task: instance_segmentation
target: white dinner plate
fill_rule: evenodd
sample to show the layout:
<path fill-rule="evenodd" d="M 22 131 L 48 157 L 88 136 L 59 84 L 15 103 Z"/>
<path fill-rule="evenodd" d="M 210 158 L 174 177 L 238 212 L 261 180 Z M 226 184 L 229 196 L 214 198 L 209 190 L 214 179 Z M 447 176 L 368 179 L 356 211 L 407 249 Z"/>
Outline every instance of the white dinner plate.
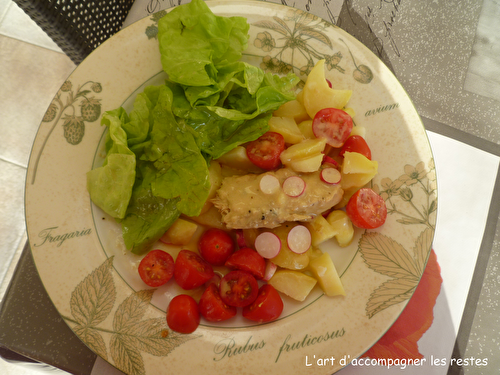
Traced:
<path fill-rule="evenodd" d="M 266 324 L 250 324 L 239 317 L 226 324 L 215 324 L 204 321 L 192 335 L 177 334 L 167 328 L 164 311 L 176 290 L 171 282 L 157 289 L 146 288 L 135 269 L 141 258 L 126 251 L 118 225 L 91 202 L 86 187 L 86 173 L 103 160 L 102 147 L 106 127 L 100 125 L 100 114 L 123 105 L 129 111 L 134 97 L 145 85 L 159 83 L 164 79 L 156 35 L 157 17 L 145 18 L 122 30 L 99 47 L 77 67 L 56 95 L 41 124 L 32 149 L 26 183 L 26 217 L 29 240 L 37 269 L 48 294 L 66 323 L 95 353 L 126 373 L 151 375 L 200 373 L 205 374 L 333 374 L 369 349 L 387 330 L 401 313 L 416 287 L 425 268 L 435 230 L 437 197 L 435 171 L 431 149 L 422 123 L 409 97 L 389 69 L 361 43 L 342 30 L 312 15 L 290 7 L 257 1 L 208 2 L 215 15 L 247 17 L 250 27 L 249 47 L 243 59 L 275 73 L 295 72 L 302 80 L 319 59 L 326 59 L 326 76 L 337 88 L 354 90 L 349 106 L 355 110 L 354 123 L 366 129 L 366 137 L 380 170 L 370 185 L 384 197 L 389 211 L 387 222 L 377 230 L 357 230 L 352 245 L 340 249 L 332 239 L 320 247 L 332 255 L 346 292 L 346 297 L 326 297 L 317 286 L 305 302 L 297 303 L 284 296 L 285 311 L 278 321 Z"/>

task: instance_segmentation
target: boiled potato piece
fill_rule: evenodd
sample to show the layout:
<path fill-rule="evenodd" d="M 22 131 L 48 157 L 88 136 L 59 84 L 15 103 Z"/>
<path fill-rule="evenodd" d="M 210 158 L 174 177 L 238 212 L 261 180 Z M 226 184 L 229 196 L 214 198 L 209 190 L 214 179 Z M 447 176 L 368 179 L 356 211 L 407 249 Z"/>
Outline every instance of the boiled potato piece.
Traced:
<path fill-rule="evenodd" d="M 308 139 L 296 144 L 289 147 L 281 153 L 280 158 L 283 164 L 285 165 L 294 160 L 298 160 L 306 158 L 311 156 L 315 156 L 321 153 L 325 149 L 326 143 L 326 138 L 315 138 L 313 139 Z"/>
<path fill-rule="evenodd" d="M 340 247 L 344 247 L 348 246 L 352 241 L 354 234 L 354 229 L 351 221 L 347 215 L 345 211 L 339 210 L 335 210 L 330 212 L 326 219 L 335 233 L 334 237 L 335 237 Z"/>
<path fill-rule="evenodd" d="M 236 169 L 245 171 L 245 173 L 251 172 L 254 173 L 261 173 L 264 171 L 259 168 L 254 164 L 249 159 L 246 152 L 246 148 L 242 146 L 238 146 L 233 149 L 217 159 L 218 162 L 228 167 Z"/>
<path fill-rule="evenodd" d="M 365 156 L 359 153 L 355 152 L 344 152 L 344 159 L 342 165 L 342 171 L 344 174 L 361 173 L 377 173 L 378 167 L 377 161 L 370 160 Z"/>
<path fill-rule="evenodd" d="M 329 239 L 333 238 L 337 233 L 337 232 L 330 224 L 322 215 L 318 215 L 313 221 L 305 224 L 305 226 L 309 229 L 311 233 L 312 245 L 316 246 Z"/>
<path fill-rule="evenodd" d="M 324 252 L 320 257 L 315 258 L 310 261 L 308 268 L 312 273 L 317 280 L 319 285 L 328 297 L 329 296 L 346 295 L 345 291 L 337 271 L 329 254 Z"/>
<path fill-rule="evenodd" d="M 355 115 L 355 112 L 353 108 L 347 107 L 349 108 L 345 108 L 343 109 L 352 119 Z"/>
<path fill-rule="evenodd" d="M 372 173 L 356 173 L 346 174 L 342 173 L 341 182 L 341 186 L 344 190 L 344 195 L 347 199 L 346 190 L 356 190 L 364 186 L 373 179 L 376 174 L 376 172 Z"/>
<path fill-rule="evenodd" d="M 168 244 L 179 245 L 185 245 L 189 244 L 194 234 L 198 228 L 198 225 L 194 223 L 181 218 L 178 218 L 161 238 L 161 241 Z"/>
<path fill-rule="evenodd" d="M 289 249 L 287 242 L 287 238 L 289 231 L 295 226 L 299 224 L 295 223 L 289 223 L 278 227 L 274 228 L 270 231 L 278 236 L 281 241 L 281 249 L 277 256 L 271 259 L 271 261 L 280 267 L 293 270 L 300 270 L 306 268 L 309 262 L 309 250 L 304 253 L 300 254 L 295 253 Z"/>
<path fill-rule="evenodd" d="M 344 152 L 344 159 L 342 165 L 342 174 L 341 185 L 344 190 L 347 190 L 357 188 L 361 188 L 371 181 L 378 171 L 378 162 L 370 160 L 363 155 L 355 152 Z"/>
<path fill-rule="evenodd" d="M 274 116 L 281 117 L 293 117 L 297 124 L 309 118 L 309 116 L 305 108 L 301 102 L 296 99 L 287 102 L 284 104 L 274 112 Z"/>
<path fill-rule="evenodd" d="M 219 210 L 213 205 L 209 210 L 204 213 L 194 217 L 190 217 L 190 219 L 201 225 L 214 227 L 222 229 L 227 229 L 224 223 L 223 223 L 221 214 Z"/>
<path fill-rule="evenodd" d="M 350 136 L 357 135 L 362 136 L 360 137 L 366 138 L 366 128 L 361 126 L 353 126 Z"/>
<path fill-rule="evenodd" d="M 304 135 L 300 131 L 294 118 L 292 117 L 282 117 L 272 116 L 269 122 L 270 131 L 276 132 L 280 134 L 284 137 L 285 143 L 292 144 L 296 144 L 300 142 L 305 139 Z"/>
<path fill-rule="evenodd" d="M 299 123 L 298 126 L 299 129 L 306 139 L 312 139 L 316 138 L 313 132 L 312 127 L 312 120 L 306 120 Z"/>
<path fill-rule="evenodd" d="M 319 60 L 308 76 L 303 91 L 303 104 L 310 117 L 313 118 L 319 110 L 326 108 L 332 108 L 343 109 L 351 98 L 352 90 L 340 90 L 330 88 L 326 80 L 325 73 L 324 60 Z"/>
<path fill-rule="evenodd" d="M 277 290 L 282 293 L 298 301 L 304 301 L 314 287 L 317 283 L 316 279 L 299 271 L 287 270 L 283 270 L 279 269 L 275 273 L 268 282 L 271 285 Z"/>
<path fill-rule="evenodd" d="M 308 173 L 318 171 L 322 163 L 324 156 L 323 154 L 318 154 L 316 155 L 297 160 L 293 160 L 287 164 L 285 164 L 295 171 L 297 172 Z"/>

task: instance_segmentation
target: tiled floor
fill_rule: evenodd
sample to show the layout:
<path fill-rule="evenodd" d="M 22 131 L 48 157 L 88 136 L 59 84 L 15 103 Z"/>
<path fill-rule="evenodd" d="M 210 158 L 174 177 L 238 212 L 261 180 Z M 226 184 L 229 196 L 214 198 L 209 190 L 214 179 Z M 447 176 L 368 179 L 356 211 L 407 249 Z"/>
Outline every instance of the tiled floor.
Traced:
<path fill-rule="evenodd" d="M 10 0 L 0 0 L 0 219 L 0 301 L 3 297 L 19 254 L 26 240 L 24 217 L 24 182 L 31 146 L 44 113 L 58 89 L 75 67 L 73 63 L 41 29 L 20 9 Z M 0 359 L 0 375 L 19 375 L 38 374 L 48 370 L 37 367 L 22 367 L 8 363 Z"/>

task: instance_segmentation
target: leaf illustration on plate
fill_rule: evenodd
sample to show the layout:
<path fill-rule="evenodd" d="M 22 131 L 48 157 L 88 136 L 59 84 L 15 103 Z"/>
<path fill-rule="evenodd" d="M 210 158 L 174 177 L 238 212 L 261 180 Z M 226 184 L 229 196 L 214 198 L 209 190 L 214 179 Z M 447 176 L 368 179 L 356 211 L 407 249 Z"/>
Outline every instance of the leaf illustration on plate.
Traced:
<path fill-rule="evenodd" d="M 89 346 L 89 348 L 97 354 L 104 359 L 107 359 L 107 352 L 106 345 L 104 341 L 103 337 L 98 331 L 77 325 L 73 329 L 75 333 L 85 344 Z"/>
<path fill-rule="evenodd" d="M 113 323 L 114 332 L 110 342 L 110 352 L 116 366 L 124 372 L 132 374 L 144 374 L 144 364 L 142 356 L 140 352 L 143 351 L 156 356 L 166 356 L 177 346 L 187 341 L 201 336 L 193 335 L 182 335 L 169 331 L 166 322 L 164 318 L 143 319 L 149 306 L 154 290 L 150 289 L 136 292 L 132 294 L 123 301 L 116 310 Z"/>
<path fill-rule="evenodd" d="M 392 279 L 385 282 L 372 293 L 366 307 L 366 311 L 369 318 L 373 317 L 377 313 L 391 306 L 409 299 L 417 287 L 420 278 L 411 276 L 402 278 Z"/>
<path fill-rule="evenodd" d="M 71 295 L 70 304 L 71 312 L 76 326 L 73 328 L 75 332 L 86 344 L 103 358 L 107 358 L 107 352 L 103 337 L 95 328 L 109 315 L 113 307 L 116 296 L 116 291 L 111 272 L 113 258 L 109 258 L 82 281 L 74 290 Z"/>
<path fill-rule="evenodd" d="M 414 250 L 416 262 L 416 265 L 419 271 L 419 274 L 422 275 L 425 269 L 428 257 L 429 256 L 434 234 L 434 229 L 426 228 L 420 235 L 417 240 L 415 246 Z"/>
<path fill-rule="evenodd" d="M 253 24 L 253 25 L 259 27 L 275 31 L 281 34 L 286 36 L 288 33 L 288 28 L 283 28 L 282 25 L 271 21 L 258 21 L 254 23 Z"/>
<path fill-rule="evenodd" d="M 429 252 L 432 240 L 432 230 L 427 228 L 419 235 L 414 248 L 414 253 L 415 257 L 413 257 L 405 250 L 403 246 L 396 241 L 382 234 L 375 232 L 364 234 L 359 243 L 360 252 L 368 267 L 381 274 L 391 277 L 391 279 L 385 282 L 376 289 L 371 295 L 367 304 L 366 309 L 367 315 L 371 318 L 377 313 L 391 306 L 409 299 L 415 290 L 421 278 Z"/>
<path fill-rule="evenodd" d="M 107 360 L 108 356 L 105 338 L 111 334 L 109 341 L 109 352 L 116 367 L 129 374 L 145 374 L 144 361 L 141 352 L 146 352 L 155 356 L 167 356 L 170 352 L 183 343 L 202 336 L 194 334 L 179 334 L 168 329 L 166 318 L 145 318 L 149 308 L 155 289 L 142 290 L 132 293 L 121 302 L 114 313 L 112 328 L 98 326 L 110 316 L 116 302 L 117 294 L 113 278 L 113 257 L 110 257 L 87 276 L 74 290 L 71 295 L 70 304 L 72 317 L 62 316 L 67 321 L 73 324 L 73 330 L 95 353 Z"/>
<path fill-rule="evenodd" d="M 304 26 L 300 28 L 300 32 L 299 35 L 308 37 L 313 38 L 325 44 L 331 48 L 333 48 L 332 42 L 331 41 L 327 36 L 327 35 L 311 27 L 306 26 L 305 28 Z"/>
<path fill-rule="evenodd" d="M 369 267 L 382 274 L 395 278 L 400 278 L 413 276 L 418 277 L 420 276 L 414 260 L 403 247 L 403 246 L 392 239 L 379 233 L 374 232 L 372 233 L 365 233 L 361 239 L 359 245 L 362 256 Z"/>

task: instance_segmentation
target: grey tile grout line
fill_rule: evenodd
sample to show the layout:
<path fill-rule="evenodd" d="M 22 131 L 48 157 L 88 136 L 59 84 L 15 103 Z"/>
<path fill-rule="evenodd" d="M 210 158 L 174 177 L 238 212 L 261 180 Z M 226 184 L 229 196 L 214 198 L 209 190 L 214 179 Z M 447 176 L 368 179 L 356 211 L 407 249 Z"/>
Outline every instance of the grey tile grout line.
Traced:
<path fill-rule="evenodd" d="M 496 233 L 496 229 L 500 213 L 500 165 L 499 165 L 489 209 L 484 233 L 482 239 L 467 297 L 465 306 L 460 323 L 452 354 L 452 358 L 463 358 L 467 348 L 469 339 L 476 314 L 477 306 L 482 290 L 487 268 L 489 262 Z M 464 143 L 481 150 L 500 157 L 500 145 L 496 144 L 492 142 L 464 132 L 433 120 L 422 117 L 423 124 L 426 130 L 451 138 Z M 452 366 L 451 360 L 448 369 L 447 375 L 460 375 L 464 374 L 464 367 Z"/>

